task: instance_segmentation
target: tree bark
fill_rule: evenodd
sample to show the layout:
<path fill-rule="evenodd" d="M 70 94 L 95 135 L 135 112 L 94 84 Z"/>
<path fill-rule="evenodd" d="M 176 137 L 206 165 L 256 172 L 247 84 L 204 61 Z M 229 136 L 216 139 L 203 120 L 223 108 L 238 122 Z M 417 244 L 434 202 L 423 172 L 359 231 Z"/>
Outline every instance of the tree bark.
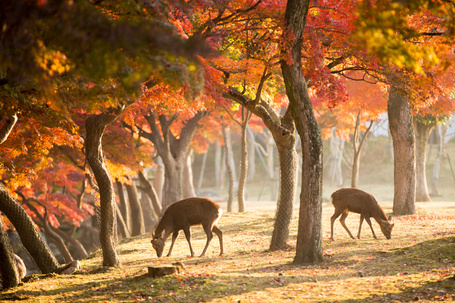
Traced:
<path fill-rule="evenodd" d="M 285 31 L 284 36 L 286 42 L 292 34 L 294 38 L 291 49 L 283 50 L 282 58 L 286 58 L 290 55 L 292 59 L 292 63 L 285 59 L 280 60 L 286 91 L 297 130 L 301 138 L 302 154 L 302 185 L 300 197 L 300 205 L 296 255 L 294 259 L 294 264 L 315 264 L 323 261 L 322 242 L 322 170 L 323 166 L 322 157 L 322 144 L 321 133 L 314 114 L 312 104 L 308 94 L 308 90 L 301 63 L 302 38 L 310 1 L 288 0 L 285 15 L 285 21 L 289 31 Z"/>
<path fill-rule="evenodd" d="M 247 139 L 248 159 L 248 178 L 247 176 L 248 181 L 253 181 L 255 177 L 256 169 L 256 162 L 255 164 L 256 156 L 256 152 L 255 154 L 256 149 L 255 145 L 256 143 L 254 134 L 251 128 L 248 125 L 247 130 L 247 134 L 248 132 Z"/>
<path fill-rule="evenodd" d="M 414 134 L 412 122 L 412 117 L 409 100 L 404 92 L 400 91 L 395 87 L 391 87 L 388 100 L 388 109 L 389 127 L 393 140 L 394 162 L 394 188 L 393 215 L 409 215 L 415 213 L 416 176 L 415 167 L 415 149 Z"/>
<path fill-rule="evenodd" d="M 440 127 L 436 127 L 435 131 L 436 130 L 438 134 L 438 147 L 437 156 L 434 162 L 433 173 L 432 171 L 431 194 L 433 196 L 439 196 L 438 187 L 439 176 L 441 164 L 444 157 L 445 135 L 446 135 L 447 127 L 446 125 L 441 125 Z"/>
<path fill-rule="evenodd" d="M 4 224 L 2 219 L 0 215 L 0 274 L 1 280 L 0 289 L 6 289 L 18 286 L 21 281 L 14 257 L 13 249 L 8 237 L 6 230 L 4 228 Z"/>
<path fill-rule="evenodd" d="M 128 194 L 128 198 L 131 210 L 131 215 L 134 220 L 132 220 L 131 236 L 136 236 L 144 234 L 145 232 L 144 217 L 142 207 L 140 202 L 139 202 L 136 185 L 135 185 L 133 180 L 131 180 L 132 184 L 125 184 L 126 189 Z"/>
<path fill-rule="evenodd" d="M 206 163 L 208 152 L 208 148 L 207 151 L 203 154 L 202 161 L 200 169 L 198 181 L 197 188 L 197 192 L 201 192 L 202 183 L 204 178 Z"/>
<path fill-rule="evenodd" d="M 289 107 L 282 118 L 277 114 L 267 102 L 257 100 L 253 100 L 235 90 L 237 89 L 231 88 L 229 93 L 225 97 L 229 98 L 246 107 L 257 116 L 261 118 L 269 131 L 278 150 L 280 178 L 280 183 L 274 227 L 270 246 L 270 250 L 276 250 L 285 249 L 289 235 L 289 226 L 293 211 L 293 205 L 295 197 L 296 187 L 297 165 L 298 161 L 295 146 L 296 139 L 295 134 L 295 125 Z"/>
<path fill-rule="evenodd" d="M 127 231 L 124 231 L 129 235 L 130 235 L 131 227 L 131 212 L 129 204 L 126 199 L 123 184 L 117 180 L 116 182 L 117 192 L 119 199 L 119 207 L 118 207 L 122 215 Z"/>
<path fill-rule="evenodd" d="M 158 156 L 155 161 L 156 165 L 155 178 L 153 182 L 153 186 L 155 189 L 157 197 L 157 201 L 162 205 L 163 198 L 163 194 L 164 180 L 165 179 L 164 174 L 164 165 L 162 159 Z M 161 210 L 161 205 L 160 208 Z"/>
<path fill-rule="evenodd" d="M 369 126 L 361 138 L 360 137 L 360 116 L 361 112 L 359 110 L 356 120 L 356 125 L 354 131 L 354 137 L 352 142 L 353 150 L 353 162 L 352 166 L 351 185 L 352 188 L 356 188 L 358 183 L 359 172 L 360 164 L 360 157 L 363 145 L 373 125 L 373 121 L 371 121 Z"/>
<path fill-rule="evenodd" d="M 196 193 L 194 187 L 193 176 L 192 161 L 193 150 L 189 149 L 187 153 L 186 160 L 185 159 L 183 182 L 183 197 L 186 198 L 191 197 L 195 197 Z"/>
<path fill-rule="evenodd" d="M 119 207 L 116 207 L 116 211 L 117 225 L 118 232 L 121 236 L 123 238 L 129 238 L 130 236 L 129 230 L 126 225 L 123 215 Z"/>
<path fill-rule="evenodd" d="M 414 117 L 415 143 L 416 176 L 416 201 L 425 202 L 432 201 L 429 194 L 428 187 L 426 177 L 426 156 L 428 141 L 431 131 L 435 125 L 435 120 L 431 121 L 428 119 L 423 120 L 418 117 Z"/>
<path fill-rule="evenodd" d="M 58 272 L 60 268 L 60 265 L 42 237 L 39 233 L 30 217 L 24 209 L 6 190 L 2 184 L 0 184 L 0 211 L 3 212 L 14 226 L 19 235 L 24 246 L 30 254 L 38 267 L 43 274 L 54 272 Z"/>
<path fill-rule="evenodd" d="M 226 167 L 228 175 L 228 183 L 229 181 L 228 189 L 229 187 L 228 192 L 227 211 L 232 213 L 233 209 L 234 184 L 235 180 L 234 174 L 231 163 L 231 159 L 233 158 L 232 154 L 232 150 L 230 140 L 230 136 L 229 132 L 226 128 L 226 126 L 223 121 L 222 126 L 222 130 L 224 141 L 225 153 L 225 157 Z"/>
<path fill-rule="evenodd" d="M 62 238 L 54 230 L 47 222 L 48 214 L 47 207 L 39 201 L 35 199 L 26 199 L 26 197 L 19 193 L 22 197 L 23 201 L 36 215 L 39 220 L 40 221 L 36 221 L 39 226 L 54 243 L 59 251 L 63 258 L 65 263 L 69 263 L 73 261 L 73 258 Z M 44 208 L 45 212 L 44 216 L 42 216 L 36 207 L 30 203 L 30 200 L 34 201 Z"/>
<path fill-rule="evenodd" d="M 293 207 L 297 185 L 297 167 L 298 163 L 297 154 L 295 147 L 295 137 L 292 133 L 277 139 L 276 138 L 279 161 L 280 171 L 280 182 L 278 194 L 277 207 L 275 218 L 275 222 L 270 247 L 270 251 L 286 249 L 286 247 L 289 236 L 289 227 L 293 211 Z"/>
<path fill-rule="evenodd" d="M 106 114 L 92 115 L 88 117 L 85 124 L 86 128 L 86 136 L 85 147 L 87 160 L 93 172 L 100 191 L 100 242 L 103 253 L 103 266 L 108 266 L 110 267 L 119 266 L 120 261 L 117 255 L 115 237 L 116 239 L 116 216 L 113 184 L 107 169 L 102 149 L 102 137 L 106 126 L 115 120 L 121 112 L 118 111 L 111 114 Z"/>
<path fill-rule="evenodd" d="M 217 189 L 223 189 L 224 187 L 224 180 L 225 172 L 224 174 L 225 165 L 226 161 L 223 161 L 223 150 L 221 146 L 220 145 L 218 140 L 216 140 L 215 143 L 215 155 L 214 159 L 215 163 L 214 162 L 215 172 L 215 180 L 216 184 L 215 185 Z"/>
<path fill-rule="evenodd" d="M 139 171 L 138 175 L 141 186 L 142 187 L 143 187 L 145 192 L 150 199 L 152 203 L 153 208 L 156 221 L 157 220 L 158 220 L 162 211 L 161 208 L 159 199 L 154 187 L 152 184 L 146 177 L 142 171 Z"/>
<path fill-rule="evenodd" d="M 78 253 L 78 255 L 77 259 L 81 260 L 87 258 L 88 254 L 86 250 L 82 244 L 76 239 L 72 237 L 73 231 L 70 236 L 70 234 L 68 234 L 61 230 L 52 226 L 50 226 L 53 230 L 56 233 L 64 240 L 70 243 L 74 246 Z"/>
<path fill-rule="evenodd" d="M 161 128 L 158 127 L 158 123 L 154 112 L 150 111 L 145 117 L 151 129 L 150 133 L 141 130 L 141 135 L 152 142 L 164 164 L 165 170 L 165 177 L 162 202 L 165 207 L 183 198 L 183 183 L 185 163 L 190 144 L 199 127 L 199 121 L 203 118 L 209 114 L 205 111 L 199 111 L 190 119 L 185 123 L 180 132 L 179 136 L 175 136 L 169 128 L 178 116 L 178 113 L 168 119 L 164 114 L 158 117 Z"/>
<path fill-rule="evenodd" d="M 241 146 L 240 167 L 240 171 L 238 185 L 238 212 L 245 212 L 245 189 L 247 177 L 248 167 L 248 161 L 247 138 L 247 131 L 248 123 L 251 117 L 251 112 L 243 107 L 242 108 L 242 123 L 241 128 L 242 126 Z M 246 111 L 246 113 L 243 112 Z"/>

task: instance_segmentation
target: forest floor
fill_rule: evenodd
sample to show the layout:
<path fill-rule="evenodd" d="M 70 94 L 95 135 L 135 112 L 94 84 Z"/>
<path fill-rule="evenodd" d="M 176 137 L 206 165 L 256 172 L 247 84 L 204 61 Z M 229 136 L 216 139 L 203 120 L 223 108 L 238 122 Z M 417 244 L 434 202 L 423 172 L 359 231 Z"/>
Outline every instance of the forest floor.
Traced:
<path fill-rule="evenodd" d="M 117 268 L 102 268 L 101 252 L 96 252 L 82 262 L 82 269 L 70 276 L 56 275 L 34 275 L 26 277 L 27 282 L 18 287 L 0 293 L 0 302 L 19 300 L 23 302 L 369 302 L 416 302 L 455 301 L 455 203 L 444 202 L 416 203 L 417 214 L 394 218 L 395 226 L 390 240 L 386 240 L 375 221 L 373 225 L 379 240 L 373 239 L 368 225 L 363 223 L 361 240 L 351 240 L 337 219 L 335 226 L 335 240 L 330 242 L 330 217 L 333 212 L 333 206 L 325 202 L 323 208 L 323 246 L 324 262 L 316 265 L 294 265 L 297 227 L 297 210 L 294 214 L 290 233 L 289 248 L 283 251 L 267 252 L 273 226 L 274 208 L 273 203 L 262 202 L 254 203 L 250 202 L 246 213 L 224 213 L 218 225 L 223 232 L 225 252 L 224 256 L 219 256 L 219 242 L 215 236 L 209 248 L 207 257 L 189 258 L 188 244 L 183 236 L 178 237 L 171 258 L 157 258 L 150 244 L 150 235 L 121 240 L 119 250 L 122 266 Z M 152 266 L 170 264 L 179 261 L 183 262 L 186 268 L 182 273 L 154 279 L 147 275 L 147 267 Z M 200 227 L 193 227 L 193 242 L 196 254 L 200 253 L 205 243 L 205 235 Z M 357 233 L 359 215 L 351 214 L 346 221 L 353 234 Z M 383 203 L 386 214 L 391 212 L 391 203 Z M 168 239 L 165 254 L 170 245 Z"/>

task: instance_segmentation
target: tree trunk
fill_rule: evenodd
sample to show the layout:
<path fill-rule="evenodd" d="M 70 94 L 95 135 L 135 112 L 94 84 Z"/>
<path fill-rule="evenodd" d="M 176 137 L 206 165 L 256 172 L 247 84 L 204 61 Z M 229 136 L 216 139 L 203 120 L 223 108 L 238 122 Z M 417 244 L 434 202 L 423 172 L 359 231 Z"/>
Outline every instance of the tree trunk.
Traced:
<path fill-rule="evenodd" d="M 237 91 L 236 89 L 230 87 L 230 92 L 225 96 L 246 107 L 257 116 L 261 118 L 269 131 L 278 150 L 279 161 L 280 165 L 280 182 L 274 228 L 271 241 L 270 250 L 276 250 L 285 249 L 289 234 L 289 226 L 292 215 L 296 186 L 297 166 L 298 161 L 295 146 L 296 139 L 295 134 L 295 126 L 293 118 L 289 108 L 286 111 L 283 117 L 279 116 L 268 103 L 258 101 L 259 97 L 253 100 Z M 266 81 L 266 76 L 261 82 Z M 264 165 L 266 169 L 268 165 Z"/>
<path fill-rule="evenodd" d="M 145 189 L 141 187 L 137 187 L 140 191 L 141 195 L 140 202 L 142 206 L 145 232 L 153 232 L 154 227 L 157 225 L 157 220 L 158 222 L 159 217 L 155 212 L 151 200 L 145 191 Z"/>
<path fill-rule="evenodd" d="M 54 272 L 58 272 L 60 268 L 60 265 L 42 237 L 41 237 L 32 220 L 21 205 L 8 193 L 2 184 L 0 184 L 0 211 L 3 212 L 14 226 L 19 235 L 24 246 L 30 254 L 38 267 L 43 274 Z"/>
<path fill-rule="evenodd" d="M 248 178 L 247 176 L 248 181 L 252 181 L 255 179 L 256 167 L 255 162 L 256 156 L 256 152 L 255 154 L 256 146 L 255 148 L 256 143 L 254 134 L 252 130 L 248 125 L 247 128 L 247 134 L 248 132 L 247 139 L 248 159 Z"/>
<path fill-rule="evenodd" d="M 392 87 L 389 94 L 388 103 L 388 109 L 389 127 L 393 140 L 394 162 L 394 188 L 393 215 L 409 215 L 415 213 L 416 174 L 415 169 L 415 151 L 414 134 L 412 122 L 412 116 L 410 108 L 409 100 L 405 94 L 394 87 Z"/>
<path fill-rule="evenodd" d="M 444 157 L 445 135 L 446 135 L 447 127 L 446 125 L 442 125 L 435 128 L 438 134 L 438 147 L 437 156 L 434 162 L 433 173 L 432 171 L 431 194 L 433 196 L 439 196 L 438 188 L 439 174 L 442 161 Z"/>
<path fill-rule="evenodd" d="M 129 235 L 130 235 L 131 227 L 131 212 L 129 204 L 126 200 L 125 195 L 124 188 L 122 183 L 118 181 L 116 181 L 117 192 L 119 199 L 119 207 L 118 207 L 122 215 L 124 222 L 127 231 L 124 232 L 128 234 Z"/>
<path fill-rule="evenodd" d="M 216 188 L 218 189 L 222 189 L 224 188 L 225 168 L 226 161 L 222 158 L 224 157 L 223 148 L 222 148 L 217 140 L 215 143 L 215 155 L 214 159 L 215 161 L 214 165 L 215 169 L 215 173 L 216 177 L 215 176 Z"/>
<path fill-rule="evenodd" d="M 330 139 L 330 148 L 332 156 L 331 175 L 331 180 L 330 185 L 333 186 L 333 185 L 342 186 L 343 182 L 341 163 L 343 158 L 344 148 L 344 141 L 342 138 L 338 138 L 335 132 L 335 129 L 332 130 L 332 135 Z"/>
<path fill-rule="evenodd" d="M 103 266 L 108 266 L 112 267 L 120 264 L 116 249 L 116 216 L 113 183 L 106 167 L 103 153 L 101 140 L 106 126 L 115 120 L 120 113 L 114 114 L 106 114 L 92 115 L 88 117 L 85 124 L 86 128 L 86 136 L 85 147 L 87 160 L 93 172 L 100 191 L 100 242 L 103 253 Z"/>
<path fill-rule="evenodd" d="M 248 168 L 248 161 L 247 138 L 247 131 L 248 123 L 251 117 L 251 112 L 246 109 L 242 106 L 242 131 L 241 142 L 240 171 L 238 185 L 238 212 L 245 212 L 245 190 Z M 247 112 L 244 114 L 245 110 Z"/>
<path fill-rule="evenodd" d="M 356 188 L 358 183 L 359 170 L 360 164 L 360 157 L 363 145 L 373 125 L 373 121 L 371 121 L 369 126 L 361 138 L 360 137 L 360 117 L 361 111 L 359 111 L 357 116 L 356 123 L 354 131 L 354 137 L 352 142 L 353 148 L 353 161 L 352 165 L 351 186 L 352 188 Z"/>
<path fill-rule="evenodd" d="M 297 169 L 298 161 L 295 146 L 295 136 L 291 136 L 291 138 L 276 138 L 279 161 L 280 169 L 280 181 L 277 205 L 277 209 L 275 217 L 275 222 L 270 247 L 270 251 L 285 249 L 289 236 L 289 227 L 292 216 L 295 196 L 297 184 L 296 180 L 298 167 Z M 288 144 L 282 144 L 287 142 L 288 140 Z"/>
<path fill-rule="evenodd" d="M 186 198 L 191 197 L 195 197 L 196 193 L 194 188 L 192 162 L 193 154 L 193 150 L 189 149 L 187 153 L 186 159 L 184 163 L 184 167 L 183 188 L 183 197 Z"/>
<path fill-rule="evenodd" d="M 77 251 L 78 255 L 77 259 L 82 260 L 88 257 L 88 254 L 86 250 L 82 244 L 76 239 L 71 236 L 75 232 L 71 232 L 71 235 L 66 233 L 63 231 L 59 229 L 52 226 L 50 226 L 53 230 L 56 233 L 64 240 L 72 244 Z"/>
<path fill-rule="evenodd" d="M 162 160 L 161 157 L 157 157 L 156 162 L 155 160 L 156 165 L 155 180 L 154 178 L 153 186 L 155 189 L 157 197 L 157 201 L 162 205 L 163 197 L 164 177 L 164 165 Z M 161 210 L 161 205 L 160 208 Z"/>
<path fill-rule="evenodd" d="M 310 1 L 288 0 L 285 15 L 285 21 L 290 32 L 284 32 L 286 42 L 289 34 L 294 36 L 291 49 L 283 50 L 283 58 L 292 57 L 292 64 L 284 59 L 280 62 L 286 90 L 295 124 L 301 139 L 302 153 L 302 185 L 300 197 L 300 205 L 296 255 L 294 259 L 294 264 L 315 264 L 323 261 L 322 240 L 322 171 L 323 165 L 322 158 L 322 144 L 321 133 L 314 114 L 312 104 L 308 94 L 308 90 L 301 63 L 302 38 Z"/>
<path fill-rule="evenodd" d="M 185 163 L 188 153 L 191 141 L 199 128 L 199 121 L 209 114 L 205 111 L 199 111 L 181 127 L 179 136 L 175 136 L 170 129 L 171 125 L 178 118 L 178 113 L 169 118 L 164 115 L 158 115 L 160 128 L 154 112 L 150 111 L 145 117 L 152 131 L 148 133 L 142 130 L 141 135 L 152 142 L 164 164 L 165 170 L 165 177 L 162 202 L 164 207 L 183 198 L 183 183 Z"/>
<path fill-rule="evenodd" d="M 22 197 L 23 201 L 28 207 L 30 209 L 35 213 L 38 219 L 36 222 L 38 225 L 53 242 L 59 251 L 63 258 L 65 263 L 69 263 L 73 261 L 73 258 L 68 249 L 62 238 L 54 230 L 47 222 L 48 220 L 48 214 L 47 207 L 39 201 L 35 199 L 32 200 L 34 201 L 44 208 L 45 213 L 43 217 L 36 207 L 30 203 L 30 199 L 26 199 L 25 196 L 19 193 Z"/>
<path fill-rule="evenodd" d="M 130 236 L 129 230 L 126 225 L 123 215 L 119 207 L 116 207 L 116 211 L 117 225 L 118 232 L 121 236 L 123 238 L 129 238 Z"/>
<path fill-rule="evenodd" d="M 142 171 L 138 171 L 140 172 L 138 174 L 140 183 L 148 197 L 149 197 L 153 207 L 155 219 L 158 220 L 162 211 L 161 208 L 160 203 L 157 192 L 156 192 L 154 187 L 151 182 L 147 179 Z"/>
<path fill-rule="evenodd" d="M 144 217 L 142 207 L 140 202 L 139 202 L 136 185 L 135 186 L 134 180 L 131 180 L 132 184 L 124 184 L 127 190 L 128 198 L 131 210 L 131 215 L 134 220 L 132 220 L 131 236 L 136 236 L 141 235 L 145 233 Z"/>
<path fill-rule="evenodd" d="M 430 121 L 426 120 L 422 121 L 419 117 L 414 117 L 415 143 L 416 176 L 416 201 L 425 202 L 431 201 L 428 189 L 426 177 L 426 154 L 428 141 L 431 131 L 435 125 L 435 121 Z"/>
<path fill-rule="evenodd" d="M 227 206 L 227 211 L 232 213 L 233 209 L 234 184 L 235 180 L 234 174 L 231 163 L 231 159 L 233 158 L 230 140 L 230 136 L 229 132 L 226 128 L 226 124 L 222 123 L 222 130 L 224 141 L 225 152 L 226 158 L 225 156 L 226 167 L 228 175 L 229 185 L 228 197 Z"/>
<path fill-rule="evenodd" d="M 0 289 L 5 289 L 14 287 L 18 286 L 21 281 L 18 270 L 16 266 L 16 262 L 13 254 L 14 254 L 13 248 L 10 242 L 6 231 L 4 228 L 4 224 L 0 214 L 0 274 L 1 280 Z"/>
<path fill-rule="evenodd" d="M 199 177 L 197 187 L 197 193 L 200 193 L 201 191 L 202 183 L 204 178 L 206 163 L 207 158 L 208 154 L 208 148 L 207 151 L 203 154 L 202 161 L 200 169 Z"/>

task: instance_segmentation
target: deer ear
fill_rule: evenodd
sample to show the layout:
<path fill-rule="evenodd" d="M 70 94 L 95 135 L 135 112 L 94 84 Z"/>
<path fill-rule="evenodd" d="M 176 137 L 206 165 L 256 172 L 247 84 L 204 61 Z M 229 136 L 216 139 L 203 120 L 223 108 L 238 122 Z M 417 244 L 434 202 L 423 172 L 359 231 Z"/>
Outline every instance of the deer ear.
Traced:
<path fill-rule="evenodd" d="M 389 222 L 390 221 L 392 220 L 392 216 L 390 214 L 388 217 Z"/>

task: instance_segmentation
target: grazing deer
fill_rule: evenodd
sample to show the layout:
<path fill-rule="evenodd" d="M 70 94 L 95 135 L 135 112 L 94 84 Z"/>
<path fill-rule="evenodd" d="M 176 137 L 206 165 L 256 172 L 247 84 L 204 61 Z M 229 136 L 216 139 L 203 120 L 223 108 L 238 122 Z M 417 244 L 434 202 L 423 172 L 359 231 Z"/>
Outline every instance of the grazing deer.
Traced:
<path fill-rule="evenodd" d="M 192 197 L 171 204 L 165 211 L 153 234 L 151 242 L 153 247 L 156 251 L 158 257 L 162 257 L 165 241 L 172 232 L 172 242 L 167 256 L 170 257 L 175 241 L 179 234 L 180 230 L 183 230 L 187 239 L 192 257 L 194 257 L 194 252 L 191 243 L 190 226 L 201 224 L 207 236 L 207 241 L 204 249 L 200 256 L 204 256 L 211 240 L 213 237 L 213 232 L 218 236 L 220 243 L 220 257 L 223 253 L 223 248 L 222 233 L 216 225 L 223 211 L 218 204 L 211 200 L 206 198 Z"/>
<path fill-rule="evenodd" d="M 332 203 L 335 208 L 335 212 L 331 218 L 331 235 L 330 239 L 333 240 L 333 226 L 336 219 L 341 215 L 340 221 L 345 230 L 347 231 L 351 238 L 354 238 L 345 223 L 346 218 L 350 212 L 359 213 L 360 215 L 360 223 L 357 237 L 360 239 L 361 228 L 364 218 L 370 227 L 374 238 L 377 239 L 370 220 L 372 216 L 380 226 L 382 232 L 388 240 L 391 238 L 391 232 L 394 224 L 390 223 L 391 217 L 387 218 L 384 212 L 373 195 L 364 191 L 354 188 L 343 188 L 334 192 L 331 197 Z"/>

